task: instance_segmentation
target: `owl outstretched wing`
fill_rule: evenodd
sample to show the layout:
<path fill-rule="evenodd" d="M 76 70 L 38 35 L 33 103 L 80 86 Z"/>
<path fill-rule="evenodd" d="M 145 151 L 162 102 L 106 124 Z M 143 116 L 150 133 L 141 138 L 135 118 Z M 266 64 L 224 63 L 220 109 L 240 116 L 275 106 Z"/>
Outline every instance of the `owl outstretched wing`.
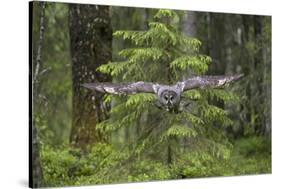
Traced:
<path fill-rule="evenodd" d="M 147 82 L 139 81 L 140 82 L 124 83 L 110 83 L 106 82 L 100 83 L 86 83 L 81 85 L 85 87 L 87 87 L 86 88 L 104 93 L 114 94 L 121 95 L 133 94 L 140 93 L 155 93 L 157 92 L 156 89 L 158 85 L 158 84 L 151 83 Z"/>
<path fill-rule="evenodd" d="M 192 89 L 199 88 L 219 88 L 223 87 L 228 84 L 238 80 L 242 78 L 245 75 L 241 74 L 238 74 L 240 75 L 224 76 L 199 76 L 190 78 L 184 81 L 176 83 L 181 87 L 182 92 L 183 91 L 190 90 Z"/>

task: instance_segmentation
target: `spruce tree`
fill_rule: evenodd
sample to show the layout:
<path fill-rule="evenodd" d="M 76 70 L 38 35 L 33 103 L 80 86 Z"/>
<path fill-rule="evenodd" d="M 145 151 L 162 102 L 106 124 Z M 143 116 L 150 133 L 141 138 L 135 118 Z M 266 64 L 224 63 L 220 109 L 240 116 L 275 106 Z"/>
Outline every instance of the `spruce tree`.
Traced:
<path fill-rule="evenodd" d="M 149 161 L 159 163 L 168 169 L 169 174 L 163 177 L 155 178 L 177 178 L 176 174 L 173 175 L 173 171 L 179 172 L 185 176 L 197 174 L 193 172 L 192 166 L 198 166 L 204 161 L 218 161 L 229 157 L 231 148 L 231 144 L 227 139 L 224 132 L 225 128 L 232 125 L 232 121 L 227 116 L 227 111 L 215 105 L 214 101 L 220 101 L 224 103 L 236 102 L 239 98 L 228 89 L 201 89 L 191 90 L 184 93 L 184 99 L 190 103 L 186 110 L 177 114 L 167 112 L 164 110 L 160 110 L 153 104 L 156 98 L 154 94 L 138 94 L 127 96 L 117 96 L 107 95 L 104 100 L 112 105 L 109 119 L 102 122 L 96 127 L 105 133 L 112 133 L 112 140 L 115 140 L 116 136 L 126 130 L 128 135 L 126 140 L 119 141 L 127 158 L 126 164 L 129 170 L 128 174 L 134 175 L 134 168 L 136 162 Z M 175 11 L 169 10 L 159 10 L 154 17 L 154 21 L 149 23 L 149 28 L 145 31 L 116 31 L 113 35 L 126 41 L 131 43 L 131 47 L 122 50 L 118 53 L 120 57 L 120 61 L 110 62 L 99 67 L 98 71 L 111 76 L 115 82 L 131 82 L 140 81 L 157 82 L 163 84 L 172 84 L 178 81 L 191 76 L 205 74 L 211 61 L 210 57 L 200 53 L 201 42 L 195 38 L 187 36 L 180 32 L 177 27 L 179 16 Z M 186 167 L 185 172 L 179 167 Z M 143 177 L 139 180 L 146 180 Z"/>

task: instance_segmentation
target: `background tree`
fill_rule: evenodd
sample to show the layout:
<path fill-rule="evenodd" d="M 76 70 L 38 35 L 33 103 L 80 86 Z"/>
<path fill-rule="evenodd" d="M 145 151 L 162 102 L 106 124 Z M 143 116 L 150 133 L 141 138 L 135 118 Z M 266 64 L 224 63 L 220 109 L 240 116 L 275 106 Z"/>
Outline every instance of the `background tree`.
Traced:
<path fill-rule="evenodd" d="M 112 34 L 109 11 L 109 7 L 105 6 L 70 4 L 69 11 L 70 40 L 72 63 L 73 99 L 73 113 L 72 126 L 70 140 L 75 146 L 85 149 L 88 146 L 105 139 L 96 129 L 96 124 L 107 118 L 106 112 L 108 107 L 102 103 L 102 95 L 98 94 L 93 96 L 91 92 L 87 91 L 81 87 L 81 84 L 88 82 L 100 81 L 110 81 L 110 77 L 96 72 L 97 67 L 107 62 L 111 59 L 111 52 Z"/>
<path fill-rule="evenodd" d="M 97 24 L 93 14 L 104 14 L 103 7 L 92 5 L 73 5 L 72 11 L 83 12 L 90 20 L 85 20 L 77 15 L 70 16 L 70 4 L 46 2 L 45 15 L 44 45 L 41 54 L 41 63 L 37 100 L 34 104 L 34 119 L 37 130 L 40 147 L 40 155 L 46 186 L 82 185 L 155 180 L 211 176 L 219 176 L 267 173 L 271 173 L 271 17 L 261 16 L 185 11 L 165 11 L 154 17 L 159 10 L 127 7 L 108 7 L 110 24 Z M 220 74 L 245 73 L 247 77 L 224 90 L 195 90 L 185 93 L 186 100 L 191 103 L 185 114 L 173 115 L 158 109 L 153 105 L 154 95 L 140 95 L 125 97 L 100 96 L 82 88 L 79 94 L 87 95 L 88 100 L 85 106 L 85 114 L 95 103 L 90 97 L 100 98 L 112 107 L 108 115 L 109 119 L 96 125 L 96 117 L 93 118 L 91 126 L 96 127 L 94 138 L 87 140 L 75 145 L 75 140 L 71 132 L 75 132 L 72 116 L 75 110 L 74 97 L 74 84 L 74 77 L 81 78 L 83 82 L 93 82 L 97 80 L 74 72 L 73 58 L 78 58 L 75 64 L 79 70 L 84 66 L 98 78 L 101 74 L 113 82 L 143 80 L 170 83 L 192 75 L 203 74 L 209 75 Z M 114 62 L 98 68 L 107 74 L 102 74 L 97 70 L 96 59 L 101 54 L 95 54 L 92 49 L 99 51 L 100 41 L 105 44 L 101 49 L 109 44 Z M 40 12 L 39 3 L 35 3 L 33 21 L 33 51 L 35 64 L 39 41 L 40 27 Z M 111 27 L 116 33 L 111 43 L 106 39 L 107 31 L 102 35 L 92 27 L 86 29 L 87 22 L 95 23 L 95 27 Z M 91 48 L 87 42 L 91 37 L 95 40 L 100 39 Z M 87 146 L 87 153 L 74 153 Z M 71 25 L 81 22 L 83 29 Z M 211 117 L 226 118 L 226 122 Z M 81 115 L 75 114 L 82 119 L 84 114 L 81 109 Z M 240 95 L 240 102 L 236 97 L 233 93 Z M 210 59 L 208 55 L 212 58 L 212 64 L 207 64 Z M 187 30 L 188 37 L 182 34 Z M 195 33 L 188 33 L 193 28 Z M 71 16 L 77 18 L 75 23 Z M 83 43 L 79 46 L 79 39 Z M 216 114 L 227 113 L 222 116 Z M 182 39 L 187 40 L 181 44 Z"/>
<path fill-rule="evenodd" d="M 40 13 L 39 32 L 39 36 L 37 48 L 32 47 L 32 55 L 36 54 L 36 58 L 30 57 L 32 60 L 32 68 L 34 68 L 33 73 L 31 78 L 32 82 L 32 93 L 33 91 L 32 97 L 33 105 L 30 110 L 31 112 L 32 118 L 30 126 L 31 145 L 31 155 L 30 160 L 31 164 L 31 170 L 29 170 L 30 183 L 30 187 L 40 187 L 44 186 L 44 182 L 43 175 L 40 153 L 41 148 L 38 135 L 36 119 L 37 107 L 36 105 L 40 103 L 40 92 L 39 87 L 40 83 L 39 78 L 42 73 L 43 67 L 41 58 L 44 38 L 45 20 L 45 4 L 46 3 L 42 2 L 34 5 L 30 4 L 31 15 L 33 15 L 33 5 L 39 8 Z M 33 29 L 31 24 L 32 31 Z"/>
<path fill-rule="evenodd" d="M 130 154 L 137 155 L 137 161 L 145 161 L 149 160 L 153 161 L 161 159 L 162 163 L 170 167 L 183 160 L 179 153 L 192 154 L 192 158 L 197 159 L 207 156 L 210 158 L 228 158 L 231 145 L 227 140 L 223 133 L 224 126 L 228 126 L 232 123 L 227 117 L 227 112 L 220 108 L 211 104 L 208 99 L 218 98 L 223 101 L 232 101 L 238 98 L 229 92 L 222 90 L 193 90 L 185 94 L 186 98 L 194 101 L 188 111 L 178 114 L 172 114 L 158 110 L 151 103 L 156 96 L 148 94 L 139 94 L 127 97 L 114 98 L 114 105 L 112 108 L 110 119 L 99 124 L 99 128 L 106 132 L 117 130 L 122 127 L 127 127 L 132 129 L 136 129 L 136 123 L 142 122 L 141 136 L 127 144 Z M 124 40 L 130 40 L 135 47 L 121 50 L 118 54 L 123 57 L 123 61 L 109 63 L 101 66 L 99 70 L 104 73 L 110 73 L 116 80 L 127 81 L 149 81 L 170 84 L 174 83 L 180 79 L 184 73 L 190 73 L 190 76 L 196 74 L 202 74 L 207 71 L 208 65 L 211 61 L 210 57 L 200 54 L 199 49 L 201 42 L 194 38 L 186 36 L 179 32 L 174 25 L 179 22 L 179 17 L 174 11 L 160 10 L 155 15 L 155 21 L 149 23 L 149 29 L 146 31 L 116 31 L 113 35 L 123 37 Z M 180 147 L 178 140 L 184 137 L 189 139 L 187 150 L 183 151 L 184 148 Z M 132 169 L 127 163 L 129 173 L 132 174 L 129 170 L 138 170 L 135 160 L 130 160 L 134 162 Z M 111 99 L 110 95 L 107 100 Z"/>
<path fill-rule="evenodd" d="M 212 65 L 210 65 L 210 70 L 212 73 L 225 74 L 240 70 L 248 76 L 244 80 L 241 94 L 243 94 L 241 105 L 239 108 L 240 114 L 239 120 L 232 129 L 232 131 L 228 130 L 230 134 L 236 137 L 243 137 L 246 135 L 252 135 L 249 133 L 259 133 L 258 135 L 265 135 L 270 136 L 271 130 L 271 99 L 267 97 L 271 96 L 271 49 L 269 48 L 271 45 L 271 32 L 269 29 L 271 26 L 271 18 L 267 17 L 250 15 L 235 15 L 231 14 L 223 15 L 216 13 L 208 13 L 196 12 L 198 19 L 197 25 L 198 29 L 197 37 L 206 43 L 203 48 L 204 53 L 210 54 L 214 61 Z M 223 24 L 225 23 L 232 23 L 230 24 Z"/>

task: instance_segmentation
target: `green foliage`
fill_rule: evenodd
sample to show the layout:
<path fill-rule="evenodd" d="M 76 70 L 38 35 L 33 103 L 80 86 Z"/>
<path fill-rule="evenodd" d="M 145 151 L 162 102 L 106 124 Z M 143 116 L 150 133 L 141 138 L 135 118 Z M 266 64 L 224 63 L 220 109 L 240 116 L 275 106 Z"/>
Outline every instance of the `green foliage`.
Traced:
<path fill-rule="evenodd" d="M 201 55 L 192 56 L 188 55 L 190 56 L 183 56 L 176 59 L 172 62 L 171 62 L 170 66 L 173 68 L 178 68 L 182 70 L 186 70 L 188 68 L 192 69 L 195 73 L 200 74 L 205 73 L 208 69 L 208 64 L 209 64 L 211 60 L 210 57 Z"/>
<path fill-rule="evenodd" d="M 248 138 L 243 138 L 236 142 L 237 148 L 237 152 L 235 152 L 241 154 L 244 156 L 248 157 L 253 156 L 255 157 L 264 155 L 269 154 L 271 154 L 271 142 L 268 138 L 262 137 L 253 136 Z"/>
<path fill-rule="evenodd" d="M 56 150 L 51 148 L 47 146 L 46 146 L 42 148 L 41 156 L 43 165 L 44 179 L 47 184 L 48 182 L 48 186 L 58 186 L 61 184 L 59 183 L 64 183 L 66 185 L 70 185 L 72 184 L 71 179 L 69 174 L 71 174 L 71 167 L 75 165 L 80 162 L 75 157 L 70 154 L 69 155 L 68 149 L 58 149 Z"/>
<path fill-rule="evenodd" d="M 86 153 L 62 143 L 68 143 L 71 120 L 71 75 L 69 41 L 67 21 L 68 13 L 67 5 L 59 4 L 48 4 L 46 11 L 46 27 L 43 52 L 43 69 L 47 71 L 40 76 L 40 93 L 38 102 L 35 106 L 35 119 L 42 148 L 41 157 L 46 186 L 54 186 L 99 184 L 188 178 L 208 176 L 223 176 L 265 173 L 271 173 L 271 143 L 269 138 L 259 136 L 255 130 L 262 117 L 267 116 L 265 122 L 270 124 L 270 103 L 263 99 L 267 99 L 270 92 L 271 75 L 266 73 L 261 83 L 262 91 L 270 91 L 266 93 L 255 93 L 255 89 L 259 87 L 259 75 L 264 68 L 258 64 L 257 71 L 251 70 L 253 66 L 248 63 L 254 60 L 256 54 L 260 54 L 259 49 L 265 49 L 270 54 L 270 45 L 271 35 L 270 19 L 263 23 L 265 32 L 256 42 L 254 38 L 254 28 L 249 24 L 250 29 L 249 40 L 241 45 L 226 46 L 228 50 L 232 48 L 233 70 L 252 71 L 242 87 L 235 85 L 226 89 L 196 89 L 183 93 L 184 99 L 190 103 L 186 110 L 178 114 L 172 114 L 156 108 L 153 104 L 156 97 L 151 94 L 139 94 L 128 96 L 120 96 L 106 95 L 103 101 L 111 105 L 110 118 L 98 124 L 97 129 L 107 136 L 111 136 L 108 144 L 99 143 Z M 112 21 L 115 29 L 113 47 L 113 61 L 103 65 L 97 69 L 101 72 L 113 76 L 113 81 L 119 82 L 146 81 L 170 84 L 193 75 L 212 74 L 213 70 L 210 57 L 202 54 L 202 47 L 208 54 L 211 48 L 219 54 L 226 55 L 226 51 L 215 48 L 205 43 L 222 43 L 215 36 L 220 31 L 220 27 L 204 28 L 204 34 L 199 39 L 192 37 L 186 36 L 178 30 L 181 20 L 180 12 L 168 10 L 149 10 L 148 13 L 155 13 L 154 17 L 148 14 L 146 19 L 143 15 L 146 10 L 114 7 Z M 34 49 L 36 49 L 39 17 L 34 15 Z M 231 138 L 230 133 L 238 127 L 243 129 L 242 134 L 237 138 Z M 222 67 L 224 63 L 224 58 L 212 57 L 216 61 L 215 68 Z M 241 89 L 253 90 L 247 97 Z M 237 27 L 233 27 L 236 32 L 229 32 L 228 38 L 231 34 L 236 37 Z M 263 59 L 270 61 L 270 57 L 264 55 Z M 134 19 L 125 19 L 131 14 Z M 249 54 L 249 59 L 245 58 L 245 54 Z M 239 96 L 232 92 L 239 91 Z M 247 138 L 239 138 L 246 134 Z M 234 24 L 233 20 L 226 23 Z M 240 100 L 240 92 L 243 96 Z"/>
<path fill-rule="evenodd" d="M 235 143 L 231 152 L 227 151 L 227 157 L 219 157 L 214 159 L 211 154 L 203 150 L 200 154 L 194 153 L 187 153 L 181 156 L 173 165 L 171 171 L 175 175 L 179 175 L 184 178 L 196 177 L 209 176 L 226 176 L 237 175 L 254 174 L 266 173 L 271 172 L 271 156 L 267 149 L 263 148 L 266 146 L 268 147 L 268 143 L 267 143 L 265 138 L 259 137 L 252 138 L 246 138 L 239 140 Z M 256 145 L 252 146 L 253 140 Z M 255 153 L 251 153 L 254 149 Z"/>
<path fill-rule="evenodd" d="M 43 163 L 44 179 L 49 187 L 68 186 L 72 185 L 74 186 L 96 184 L 102 184 L 126 182 L 135 182 L 172 179 L 200 177 L 205 176 L 225 176 L 251 174 L 255 173 L 258 174 L 271 172 L 271 156 L 268 147 L 268 140 L 262 137 L 252 137 L 239 140 L 235 143 L 232 151 L 222 146 L 216 146 L 221 148 L 215 151 L 221 151 L 222 156 L 218 154 L 214 159 L 214 151 L 210 151 L 212 142 L 209 142 L 207 146 L 194 138 L 189 142 L 195 142 L 199 145 L 194 147 L 200 148 L 200 152 L 196 152 L 190 149 L 184 152 L 182 151 L 176 152 L 176 157 L 172 165 L 168 165 L 154 158 L 148 156 L 144 157 L 138 157 L 138 161 L 130 162 L 130 153 L 121 149 L 118 150 L 111 145 L 99 143 L 90 150 L 89 153 L 85 154 L 78 150 L 67 146 L 62 146 L 59 148 L 55 148 L 48 146 L 44 146 L 41 153 L 41 158 Z M 169 129 L 170 134 L 177 132 L 181 129 L 177 129 L 175 125 L 172 130 Z"/>
<path fill-rule="evenodd" d="M 227 111 L 211 103 L 215 100 L 219 100 L 225 103 L 232 102 L 236 102 L 240 99 L 231 92 L 220 89 L 207 89 L 203 90 L 190 90 L 183 95 L 192 102 L 189 109 L 178 114 L 172 114 L 157 109 L 152 103 L 156 98 L 150 94 L 138 94 L 126 97 L 107 97 L 106 101 L 111 101 L 113 105 L 111 110 L 109 119 L 99 124 L 98 128 L 104 132 L 119 133 L 120 129 L 133 131 L 139 128 L 138 132 L 130 132 L 134 137 L 125 139 L 125 147 L 129 148 L 134 155 L 145 157 L 149 154 L 162 154 L 157 160 L 164 163 L 169 155 L 165 154 L 167 146 L 172 145 L 174 153 L 181 150 L 181 145 L 187 145 L 189 154 L 198 154 L 189 156 L 188 161 L 192 161 L 190 158 L 197 159 L 199 165 L 205 153 L 208 160 L 213 161 L 220 157 L 228 159 L 230 154 L 231 146 L 224 132 L 224 128 L 232 125 L 232 121 L 227 117 Z M 211 58 L 205 55 L 199 53 L 199 49 L 202 43 L 197 39 L 186 36 L 178 31 L 173 21 L 176 20 L 177 13 L 170 10 L 159 10 L 154 17 L 158 21 L 149 22 L 147 31 L 115 31 L 114 36 L 130 42 L 133 45 L 117 53 L 121 56 L 122 61 L 112 62 L 101 66 L 97 69 L 103 73 L 110 74 L 117 81 L 135 81 L 139 80 L 163 83 L 173 83 L 181 78 L 195 74 L 203 74 L 208 70 L 208 66 L 211 62 Z M 194 142 L 185 143 L 178 141 L 183 139 Z M 146 180 L 147 175 L 143 175 L 142 179 Z M 147 162 L 147 157 L 142 160 Z"/>
<path fill-rule="evenodd" d="M 80 150 L 70 147 L 66 146 L 62 146 L 59 148 L 53 148 L 49 146 L 44 146 L 41 153 L 42 162 L 43 162 L 44 179 L 48 186 L 53 186 L 77 185 L 86 184 L 85 181 L 86 181 L 92 184 L 99 183 L 107 183 L 106 177 L 101 177 L 100 173 L 105 168 L 113 166 L 125 157 L 124 154 L 117 152 L 119 151 L 114 150 L 112 146 L 105 144 L 100 143 L 91 149 L 87 155 L 83 154 Z"/>
<path fill-rule="evenodd" d="M 44 122 L 44 124 L 37 123 L 44 128 L 39 128 L 40 139 L 41 138 L 47 139 L 47 143 L 60 144 L 68 140 L 71 123 L 72 89 L 70 58 L 70 54 L 68 28 L 68 6 L 61 3 L 46 3 L 45 16 L 45 23 L 44 38 L 42 50 L 42 57 L 39 78 L 39 88 L 38 95 L 34 96 L 34 113 L 34 117 L 40 122 Z M 39 26 L 40 20 L 39 5 L 36 1 L 34 4 L 33 29 L 33 53 L 35 58 L 37 52 L 37 48 L 39 36 Z M 52 136 L 50 138 L 50 132 Z"/>
<path fill-rule="evenodd" d="M 181 125 L 174 125 L 170 127 L 166 132 L 164 136 L 169 137 L 175 136 L 178 137 L 194 137 L 198 134 L 197 133 L 194 129 L 186 127 L 185 125 L 185 127 Z"/>
<path fill-rule="evenodd" d="M 173 11 L 162 9 L 158 11 L 154 16 L 154 18 L 161 18 L 170 17 L 171 18 L 179 16 Z"/>
<path fill-rule="evenodd" d="M 160 162 L 151 161 L 147 160 L 143 160 L 143 161 L 136 162 L 132 167 L 131 169 L 133 170 L 128 177 L 128 181 L 131 182 L 141 182 L 145 181 L 162 180 L 170 179 L 171 177 L 170 171 L 168 166 Z"/>

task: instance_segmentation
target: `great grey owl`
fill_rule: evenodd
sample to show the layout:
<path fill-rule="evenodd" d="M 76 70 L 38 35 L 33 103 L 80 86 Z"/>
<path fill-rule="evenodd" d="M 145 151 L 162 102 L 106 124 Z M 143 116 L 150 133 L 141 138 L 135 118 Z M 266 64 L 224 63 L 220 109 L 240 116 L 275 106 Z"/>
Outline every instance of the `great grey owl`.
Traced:
<path fill-rule="evenodd" d="M 243 77 L 243 74 L 227 76 L 200 76 L 192 77 L 184 81 L 180 81 L 173 85 L 164 85 L 156 83 L 146 82 L 141 81 L 128 83 L 110 83 L 106 82 L 102 83 L 86 83 L 81 85 L 92 90 L 98 91 L 104 93 L 119 95 L 127 95 L 139 93 L 155 93 L 157 96 L 157 100 L 156 104 L 157 106 L 165 109 L 170 112 L 178 112 L 182 96 L 180 95 L 184 92 L 192 89 L 201 88 L 201 89 L 208 88 L 220 88 L 230 83 L 238 80 Z"/>

